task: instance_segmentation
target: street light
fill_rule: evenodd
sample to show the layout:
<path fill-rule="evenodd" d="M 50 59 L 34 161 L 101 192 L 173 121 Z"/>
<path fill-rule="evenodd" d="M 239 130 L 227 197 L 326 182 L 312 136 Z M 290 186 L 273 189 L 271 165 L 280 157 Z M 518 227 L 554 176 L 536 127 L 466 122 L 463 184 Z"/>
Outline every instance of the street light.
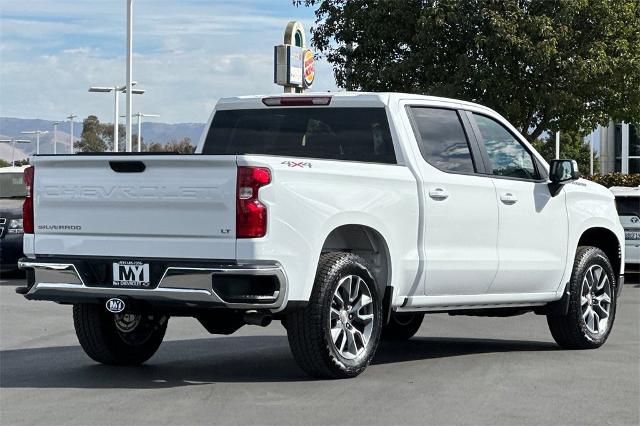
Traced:
<path fill-rule="evenodd" d="M 18 143 L 29 143 L 32 141 L 28 140 L 11 138 L 13 139 L 4 139 L 0 140 L 0 143 L 11 143 L 12 145 L 12 160 L 11 162 L 12 166 L 15 166 L 15 144 Z"/>
<path fill-rule="evenodd" d="M 58 121 L 54 121 L 52 124 L 54 130 L 53 137 L 53 151 L 54 155 L 57 154 L 57 131 L 58 125 L 61 123 Z"/>
<path fill-rule="evenodd" d="M 40 139 L 40 135 L 42 134 L 46 134 L 49 132 L 47 131 L 35 130 L 33 131 L 24 131 L 20 133 L 23 134 L 31 134 L 31 135 L 35 134 L 36 136 L 36 155 L 40 154 L 39 153 Z"/>
<path fill-rule="evenodd" d="M 126 86 L 130 88 L 134 85 L 132 84 L 133 74 L 133 0 L 127 0 L 127 53 L 126 76 Z M 126 152 L 132 152 L 132 137 L 131 133 L 132 127 L 131 119 L 132 109 L 132 91 L 130 90 L 126 92 Z"/>
<path fill-rule="evenodd" d="M 142 113 L 138 113 L 133 115 L 137 117 L 137 125 L 138 129 L 137 138 L 137 146 L 138 152 L 141 152 L 141 127 L 142 117 L 160 117 L 160 115 L 156 114 L 148 114 Z"/>
<path fill-rule="evenodd" d="M 126 86 L 101 87 L 97 86 L 93 86 L 89 88 L 89 92 L 98 93 L 107 93 L 114 92 L 114 127 L 113 131 L 114 143 L 113 152 L 118 152 L 119 128 L 118 129 L 119 121 L 119 94 L 122 92 L 126 92 Z M 146 90 L 138 89 L 133 89 L 131 94 L 144 94 Z M 136 82 L 132 82 L 132 86 L 136 85 Z"/>
<path fill-rule="evenodd" d="M 78 117 L 77 116 L 72 114 L 66 118 L 70 120 L 70 138 L 71 136 L 70 152 L 72 154 L 74 154 L 74 119 Z"/>

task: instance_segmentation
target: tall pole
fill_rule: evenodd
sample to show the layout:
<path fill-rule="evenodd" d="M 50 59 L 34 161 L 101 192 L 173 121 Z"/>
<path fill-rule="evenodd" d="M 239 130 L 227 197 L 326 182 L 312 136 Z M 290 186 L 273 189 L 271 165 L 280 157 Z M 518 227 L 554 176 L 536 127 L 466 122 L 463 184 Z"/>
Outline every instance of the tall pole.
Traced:
<path fill-rule="evenodd" d="M 38 130 L 36 133 L 36 155 L 40 154 L 39 153 L 40 141 L 40 133 Z"/>
<path fill-rule="evenodd" d="M 133 0 L 127 0 L 127 53 L 126 76 L 126 85 L 127 89 L 126 94 L 126 152 L 132 152 L 132 115 L 131 117 L 132 109 L 132 81 L 133 63 L 132 65 L 133 55 Z"/>
<path fill-rule="evenodd" d="M 137 116 L 137 128 L 138 126 L 137 135 L 137 151 L 140 152 L 141 152 L 141 126 L 142 114 L 139 113 Z"/>
<path fill-rule="evenodd" d="M 54 132 L 53 133 L 53 151 L 54 155 L 57 154 L 57 130 L 59 122 L 54 122 L 53 125 Z"/>
<path fill-rule="evenodd" d="M 67 117 L 70 121 L 70 136 L 71 140 L 70 147 L 70 153 L 74 155 L 74 120 L 77 116 L 72 114 L 68 117 Z"/>
<path fill-rule="evenodd" d="M 15 146 L 16 142 L 15 139 L 16 138 L 12 139 L 12 167 L 15 167 Z"/>
<path fill-rule="evenodd" d="M 118 143 L 119 141 L 119 95 L 120 91 L 118 87 L 114 87 L 114 117 L 113 140 L 113 152 L 116 153 L 119 151 Z"/>
<path fill-rule="evenodd" d="M 592 176 L 594 173 L 594 149 L 595 131 L 591 134 L 590 141 L 590 175 Z"/>
<path fill-rule="evenodd" d="M 555 159 L 559 159 L 560 157 L 560 131 L 559 131 L 557 132 L 556 133 L 555 154 Z"/>

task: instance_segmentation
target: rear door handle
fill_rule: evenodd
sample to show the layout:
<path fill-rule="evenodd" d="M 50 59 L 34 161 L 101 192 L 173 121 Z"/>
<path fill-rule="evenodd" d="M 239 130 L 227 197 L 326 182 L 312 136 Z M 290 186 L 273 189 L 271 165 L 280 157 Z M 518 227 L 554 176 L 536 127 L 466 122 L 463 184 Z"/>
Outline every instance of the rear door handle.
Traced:
<path fill-rule="evenodd" d="M 505 193 L 500 196 L 500 200 L 505 204 L 512 205 L 510 204 L 515 204 L 518 200 L 516 196 L 511 193 Z"/>
<path fill-rule="evenodd" d="M 441 188 L 434 188 L 429 191 L 429 195 L 432 199 L 437 200 L 444 200 L 448 198 L 449 196 L 448 192 L 445 189 Z"/>

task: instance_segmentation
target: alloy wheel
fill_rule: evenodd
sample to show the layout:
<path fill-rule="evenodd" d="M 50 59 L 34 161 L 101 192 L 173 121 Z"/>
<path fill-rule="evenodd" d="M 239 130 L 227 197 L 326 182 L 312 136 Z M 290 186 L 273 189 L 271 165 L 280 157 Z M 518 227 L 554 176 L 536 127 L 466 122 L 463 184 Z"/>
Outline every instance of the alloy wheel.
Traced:
<path fill-rule="evenodd" d="M 582 317 L 588 330 L 593 334 L 604 334 L 608 329 L 611 305 L 612 291 L 612 287 L 610 279 L 604 270 L 600 265 L 592 265 L 585 273 L 582 284 L 581 299 L 581 307 Z"/>
<path fill-rule="evenodd" d="M 370 290 L 366 282 L 357 275 L 350 275 L 341 279 L 333 295 L 329 318 L 332 343 L 339 354 L 346 359 L 352 360 L 357 358 L 365 352 L 373 331 L 374 317 L 373 301 Z"/>

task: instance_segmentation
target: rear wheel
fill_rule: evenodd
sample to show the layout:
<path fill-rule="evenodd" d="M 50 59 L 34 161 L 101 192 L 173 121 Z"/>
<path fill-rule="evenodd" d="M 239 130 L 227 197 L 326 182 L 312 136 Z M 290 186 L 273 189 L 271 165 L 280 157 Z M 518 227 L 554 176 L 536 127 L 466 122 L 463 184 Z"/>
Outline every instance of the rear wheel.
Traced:
<path fill-rule="evenodd" d="M 107 312 L 102 305 L 92 304 L 75 304 L 73 310 L 74 325 L 78 339 L 84 351 L 89 357 L 98 362 L 111 365 L 135 365 L 143 363 L 153 356 L 159 347 L 164 337 L 168 321 L 168 317 L 149 313 L 132 313 L 128 312 L 117 314 Z"/>
<path fill-rule="evenodd" d="M 356 376 L 366 369 L 374 355 L 378 344 L 381 328 L 382 309 L 375 282 L 364 260 L 359 256 L 348 253 L 329 253 L 321 256 L 313 290 L 309 303 L 305 308 L 289 314 L 286 322 L 290 346 L 295 359 L 302 369 L 311 376 L 323 378 L 348 378 Z"/>
<path fill-rule="evenodd" d="M 570 285 L 570 292 L 569 309 L 567 315 L 548 315 L 547 320 L 553 338 L 561 347 L 573 349 L 587 349 L 599 347 L 605 343 L 612 329 L 616 311 L 616 283 L 613 269 L 606 254 L 596 247 L 581 246 L 577 249 Z"/>
<path fill-rule="evenodd" d="M 424 315 L 423 313 L 400 314 L 396 313 L 392 313 L 388 324 L 383 326 L 382 331 L 381 339 L 385 341 L 400 341 L 407 340 L 413 337 L 419 329 L 423 321 Z"/>

